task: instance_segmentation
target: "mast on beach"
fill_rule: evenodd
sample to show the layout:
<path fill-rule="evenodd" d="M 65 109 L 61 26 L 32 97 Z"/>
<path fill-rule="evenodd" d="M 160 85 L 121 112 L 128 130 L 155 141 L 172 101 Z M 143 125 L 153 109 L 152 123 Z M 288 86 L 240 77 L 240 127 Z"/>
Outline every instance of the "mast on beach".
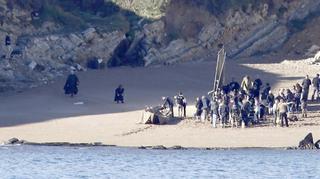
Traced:
<path fill-rule="evenodd" d="M 217 91 L 218 88 L 221 88 L 225 81 L 225 69 L 226 53 L 224 47 L 222 47 L 219 51 L 217 55 L 217 60 L 215 74 L 213 88 L 213 92 Z"/>

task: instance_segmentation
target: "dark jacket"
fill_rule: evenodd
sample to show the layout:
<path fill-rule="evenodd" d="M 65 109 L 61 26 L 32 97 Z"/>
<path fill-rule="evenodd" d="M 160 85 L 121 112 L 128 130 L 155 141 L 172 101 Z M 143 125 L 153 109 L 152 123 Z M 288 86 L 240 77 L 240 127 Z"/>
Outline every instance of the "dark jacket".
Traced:
<path fill-rule="evenodd" d="M 70 74 L 68 77 L 66 82 L 64 86 L 65 94 L 77 94 L 78 92 L 78 88 L 77 88 L 79 81 L 78 77 L 74 74 Z"/>
<path fill-rule="evenodd" d="M 265 88 L 264 89 L 262 93 L 261 98 L 262 100 L 267 99 L 267 97 L 269 93 L 269 91 L 272 89 L 270 88 L 272 87 L 268 86 Z"/>
<path fill-rule="evenodd" d="M 196 102 L 196 108 L 197 110 L 201 110 L 203 106 L 202 100 L 200 100 Z"/>
<path fill-rule="evenodd" d="M 166 98 L 164 103 L 163 106 L 165 108 L 167 108 L 172 109 L 174 105 L 171 99 L 170 98 Z"/>
<path fill-rule="evenodd" d="M 271 106 L 272 107 L 274 103 L 275 99 L 274 95 L 271 93 L 269 94 L 268 94 L 267 98 L 267 102 L 268 106 Z"/>
<path fill-rule="evenodd" d="M 320 79 L 318 77 L 314 77 L 316 78 L 313 78 L 312 83 L 315 88 L 319 88 Z"/>
<path fill-rule="evenodd" d="M 229 85 L 230 90 L 232 91 L 236 90 L 237 92 L 240 88 L 240 87 L 239 83 L 233 81 L 233 83 L 232 81 Z"/>
<path fill-rule="evenodd" d="M 309 87 L 311 84 L 311 80 L 308 78 L 307 78 L 303 80 L 302 85 L 304 89 L 309 89 Z"/>
<path fill-rule="evenodd" d="M 124 99 L 123 95 L 124 93 L 124 88 L 120 87 L 118 87 L 115 91 L 115 97 L 114 101 L 123 101 Z"/>
<path fill-rule="evenodd" d="M 5 38 L 5 45 L 7 46 L 11 45 L 11 40 L 10 36 L 7 35 Z"/>
<path fill-rule="evenodd" d="M 261 85 L 262 87 L 262 83 L 261 78 L 260 80 L 259 78 L 255 80 L 253 84 L 253 88 L 258 91 L 260 91 Z"/>

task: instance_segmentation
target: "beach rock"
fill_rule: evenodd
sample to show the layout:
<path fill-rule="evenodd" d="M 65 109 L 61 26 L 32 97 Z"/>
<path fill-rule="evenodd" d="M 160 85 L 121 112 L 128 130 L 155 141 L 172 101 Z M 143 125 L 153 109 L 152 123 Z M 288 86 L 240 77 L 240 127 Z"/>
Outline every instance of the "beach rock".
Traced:
<path fill-rule="evenodd" d="M 12 138 L 8 140 L 7 143 L 8 144 L 15 144 L 19 142 L 19 139 L 15 138 Z"/>
<path fill-rule="evenodd" d="M 167 150 L 167 148 L 165 146 L 161 145 L 157 146 L 152 146 L 151 149 L 156 150 Z"/>
<path fill-rule="evenodd" d="M 140 146 L 140 147 L 137 148 L 139 149 L 146 149 L 148 148 L 144 146 Z"/>
<path fill-rule="evenodd" d="M 181 146 L 172 146 L 174 147 L 170 147 L 169 149 L 176 150 L 185 150 L 187 149 Z"/>
<path fill-rule="evenodd" d="M 103 146 L 103 143 L 101 142 L 94 142 L 93 145 L 96 146 Z"/>
<path fill-rule="evenodd" d="M 315 147 L 318 149 L 320 149 L 320 140 L 319 140 L 315 143 Z"/>
<path fill-rule="evenodd" d="M 286 147 L 285 150 L 296 150 L 300 148 L 297 147 Z"/>
<path fill-rule="evenodd" d="M 10 145 L 23 144 L 27 142 L 24 140 L 20 140 L 17 138 L 12 138 L 8 140 L 5 144 Z"/>
<path fill-rule="evenodd" d="M 304 149 L 309 150 L 316 149 L 316 147 L 313 141 L 313 138 L 312 133 L 309 133 L 303 140 L 299 142 L 299 149 Z"/>

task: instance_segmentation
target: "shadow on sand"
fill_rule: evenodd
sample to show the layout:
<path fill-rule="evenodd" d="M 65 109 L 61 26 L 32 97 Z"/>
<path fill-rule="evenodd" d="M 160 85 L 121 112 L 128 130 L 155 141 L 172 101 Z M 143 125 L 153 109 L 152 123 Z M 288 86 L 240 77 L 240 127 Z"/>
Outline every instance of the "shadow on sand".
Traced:
<path fill-rule="evenodd" d="M 215 62 L 204 62 L 200 63 L 189 63 L 163 67 L 153 68 L 136 68 L 124 67 L 113 69 L 109 69 L 98 71 L 90 71 L 77 74 L 80 79 L 79 95 L 73 98 L 64 95 L 62 90 L 65 78 L 58 79 L 52 84 L 16 94 L 5 94 L 0 97 L 1 102 L 0 109 L 0 127 L 5 127 L 46 121 L 72 117 L 129 112 L 144 109 L 146 105 L 153 106 L 161 104 L 161 96 L 172 96 L 176 95 L 178 91 L 182 91 L 186 97 L 189 105 L 193 104 L 196 97 L 204 95 L 212 88 L 215 65 Z M 287 80 L 281 78 L 276 74 L 266 72 L 244 66 L 239 63 L 229 62 L 227 70 L 227 81 L 234 77 L 239 82 L 245 74 L 252 76 L 259 75 L 263 82 L 269 82 L 271 85 L 277 83 L 278 80 Z M 113 102 L 114 89 L 120 84 L 123 84 L 125 88 L 125 104 L 117 104 Z M 76 104 L 82 102 L 84 104 Z"/>

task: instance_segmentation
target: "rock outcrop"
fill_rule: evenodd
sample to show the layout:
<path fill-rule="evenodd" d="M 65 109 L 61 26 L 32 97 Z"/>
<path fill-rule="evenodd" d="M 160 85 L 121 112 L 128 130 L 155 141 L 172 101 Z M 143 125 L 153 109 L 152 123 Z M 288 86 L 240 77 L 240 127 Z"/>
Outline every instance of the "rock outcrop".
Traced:
<path fill-rule="evenodd" d="M 44 5 L 43 1 L 15 1 L 0 0 L 0 92 L 10 90 L 34 87 L 47 83 L 58 76 L 62 75 L 72 67 L 76 69 L 83 69 L 89 59 L 98 59 L 110 67 L 127 65 L 136 66 L 167 65 L 189 61 L 215 60 L 220 45 L 224 43 L 228 58 L 236 59 L 257 56 L 264 54 L 279 54 L 303 57 L 313 57 L 318 51 L 320 35 L 317 31 L 320 20 L 320 1 L 316 0 L 242 1 L 182 0 L 162 0 L 149 2 L 145 0 L 127 1 L 123 0 L 99 1 L 105 7 L 95 11 L 90 4 L 87 10 L 82 6 L 76 11 L 69 12 L 59 0 L 50 1 L 57 3 L 53 6 Z M 1 41 L 9 34 L 12 41 L 11 50 Z M 78 5 L 69 1 L 68 8 Z M 319 59 L 319 53 L 315 57 L 315 64 Z M 50 14 L 52 18 L 43 18 Z M 42 3 L 42 8 L 38 5 Z M 37 16 L 32 15 L 36 12 Z"/>
<path fill-rule="evenodd" d="M 316 147 L 313 141 L 313 138 L 312 133 L 309 133 L 303 140 L 299 142 L 299 149 L 307 149 L 309 150 L 316 149 Z"/>
<path fill-rule="evenodd" d="M 268 3 L 261 3 L 257 5 L 246 5 L 241 8 L 231 8 L 221 14 L 210 13 L 208 9 L 191 1 L 180 0 L 170 3 L 165 18 L 150 25 L 145 25 L 144 30 L 146 37 L 146 43 L 147 54 L 144 58 L 146 65 L 161 64 L 169 64 L 184 61 L 210 59 L 214 59 L 218 49 L 218 44 L 223 43 L 226 48 L 228 57 L 233 59 L 257 56 L 262 54 L 277 53 L 288 41 L 294 34 L 303 31 L 305 24 L 320 14 L 320 2 L 315 0 L 300 1 L 296 0 L 288 2 L 286 1 L 271 1 Z M 154 33 L 149 32 L 154 32 L 160 36 L 156 39 Z M 155 43 L 150 43 L 150 39 L 154 39 Z M 201 15 L 204 18 L 196 18 Z M 167 40 L 175 36 L 173 40 Z M 198 4 L 202 3 L 195 0 Z M 193 26 L 194 24 L 198 24 L 198 26 Z M 184 18 L 180 19 L 183 14 Z M 192 25 L 188 21 L 192 21 Z M 187 13 L 191 11 L 194 13 Z"/>

